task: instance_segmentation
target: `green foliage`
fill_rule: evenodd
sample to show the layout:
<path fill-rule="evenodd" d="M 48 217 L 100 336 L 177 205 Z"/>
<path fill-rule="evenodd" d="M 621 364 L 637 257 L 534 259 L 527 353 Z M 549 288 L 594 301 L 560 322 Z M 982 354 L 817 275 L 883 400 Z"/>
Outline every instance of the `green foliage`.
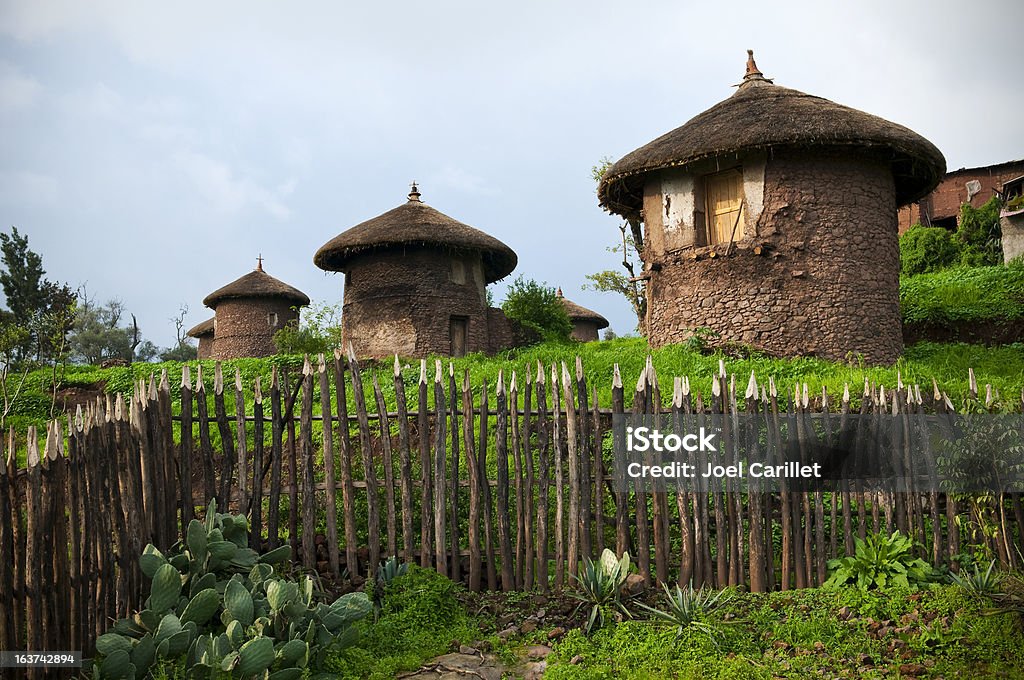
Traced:
<path fill-rule="evenodd" d="M 895 530 L 890 536 L 879 533 L 869 535 L 865 540 L 855 538 L 855 555 L 830 560 L 828 566 L 833 572 L 824 587 L 840 587 L 851 583 L 861 590 L 867 590 L 895 585 L 905 588 L 911 588 L 934 581 L 935 575 L 928 564 L 913 554 L 913 540 Z"/>
<path fill-rule="evenodd" d="M 94 678 L 141 678 L 158 666 L 184 667 L 190 677 L 271 678 L 301 678 L 304 669 L 321 670 L 330 651 L 354 644 L 358 634 L 354 624 L 368 615 L 372 606 L 364 593 L 350 593 L 329 604 L 315 601 L 320 597 L 308 575 L 297 581 L 276 576 L 272 565 L 290 560 L 288 545 L 260 556 L 248 547 L 248 527 L 244 515 L 217 514 L 215 502 L 210 504 L 205 521 L 193 520 L 187 528 L 186 537 L 166 556 L 149 544 L 140 558 L 140 568 L 151 581 L 150 594 L 142 611 L 130 618 L 120 620 L 97 640 Z"/>
<path fill-rule="evenodd" d="M 637 605 L 650 613 L 654 619 L 676 626 L 678 639 L 689 629 L 697 630 L 713 638 L 717 636 L 718 628 L 704 620 L 709 612 L 728 601 L 729 597 L 725 596 L 726 591 L 717 591 L 704 587 L 695 590 L 691 581 L 685 589 L 676 585 L 673 592 L 666 583 L 662 583 L 667 603 L 667 610 L 660 610 L 640 603 Z"/>
<path fill-rule="evenodd" d="M 1007 265 L 949 269 L 939 272 L 901 278 L 900 287 L 900 303 L 904 323 L 925 323 L 941 326 L 969 323 L 1014 321 L 1024 317 L 1024 264 L 1011 263 Z"/>
<path fill-rule="evenodd" d="M 605 612 L 610 611 L 629 618 L 630 613 L 625 606 L 623 588 L 630 571 L 630 558 L 628 553 L 624 553 L 620 559 L 612 551 L 605 549 L 597 563 L 586 557 L 579 566 L 579 573 L 573 576 L 577 583 L 577 591 L 569 594 L 574 598 L 580 601 L 581 605 L 589 605 L 591 609 L 585 631 L 589 635 L 596 622 L 599 628 L 605 625 Z"/>
<path fill-rule="evenodd" d="M 327 670 L 335 677 L 389 680 L 404 671 L 418 668 L 429 659 L 448 652 L 453 639 L 470 643 L 482 636 L 477 622 L 470 617 L 459 598 L 461 587 L 433 570 L 410 565 L 405 574 L 398 575 L 386 586 L 380 618 L 371 625 L 367 619 L 359 624 L 362 633 L 358 645 L 334 652 L 328 657 Z"/>
<path fill-rule="evenodd" d="M 997 561 L 993 559 L 986 570 L 982 571 L 976 563 L 971 570 L 963 569 L 961 573 L 951 572 L 949 576 L 951 582 L 976 597 L 983 597 L 998 592 L 1001 576 L 998 572 L 993 571 Z"/>
<path fill-rule="evenodd" d="M 274 334 L 274 342 L 280 354 L 307 354 L 311 356 L 330 353 L 342 344 L 341 323 L 341 304 L 331 305 L 324 303 L 314 303 L 302 309 L 297 309 L 300 314 L 300 320 L 292 320 L 281 329 Z"/>
<path fill-rule="evenodd" d="M 572 325 L 565 309 L 558 297 L 555 289 L 531 279 L 527 279 L 522 274 L 510 284 L 502 309 L 508 317 L 535 331 L 546 341 L 565 342 L 569 340 L 572 330 Z"/>
<path fill-rule="evenodd" d="M 75 296 L 69 287 L 45 279 L 41 256 L 28 248 L 28 236 L 20 233 L 15 226 L 10 234 L 0 233 L 0 253 L 3 264 L 0 279 L 9 312 L 0 322 L 24 329 L 25 333 L 4 357 L 8 361 L 34 359 L 38 360 L 58 358 L 74 316 Z"/>
<path fill-rule="evenodd" d="M 140 332 L 133 316 L 131 326 L 121 325 L 122 318 L 126 312 L 124 305 L 118 300 L 110 300 L 104 305 L 97 305 L 83 292 L 79 297 L 79 304 L 69 341 L 73 360 L 90 365 L 96 365 L 108 359 L 119 359 L 129 363 L 135 359 L 135 349 L 141 343 Z"/>
<path fill-rule="evenodd" d="M 968 266 L 981 266 L 1002 264 L 1003 258 L 999 215 L 1001 203 L 998 196 L 994 196 L 977 210 L 967 203 L 961 206 L 958 230 L 955 237 L 961 248 L 961 264 Z"/>
<path fill-rule="evenodd" d="M 373 593 L 373 600 L 375 616 L 378 616 L 383 607 L 383 600 L 388 587 L 397 577 L 405 575 L 408 571 L 409 564 L 399 562 L 397 556 L 392 556 L 385 563 L 378 567 L 374 584 Z"/>
<path fill-rule="evenodd" d="M 919 224 L 915 224 L 899 238 L 901 273 L 905 275 L 914 275 L 946 269 L 960 260 L 960 245 L 948 230 L 938 227 L 925 227 Z"/>

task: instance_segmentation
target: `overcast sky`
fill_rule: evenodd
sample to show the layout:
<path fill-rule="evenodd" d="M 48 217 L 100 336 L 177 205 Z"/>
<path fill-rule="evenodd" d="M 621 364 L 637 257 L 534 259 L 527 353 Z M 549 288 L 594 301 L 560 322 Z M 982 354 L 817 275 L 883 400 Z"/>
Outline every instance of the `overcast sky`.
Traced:
<path fill-rule="evenodd" d="M 200 302 L 205 295 L 251 270 L 262 252 L 268 273 L 304 291 L 317 302 L 341 302 L 343 280 L 312 265 L 314 250 L 340 232 L 403 203 L 414 178 L 428 204 L 509 244 L 520 257 L 516 272 L 563 288 L 566 296 L 605 315 L 620 335 L 636 324 L 623 298 L 581 290 L 585 274 L 618 265 L 606 248 L 616 242 L 618 220 L 598 209 L 590 167 L 606 156 L 617 159 L 729 96 L 742 77 L 747 48 L 753 48 L 760 69 L 778 83 L 906 124 L 939 146 L 950 170 L 1024 158 L 1024 91 L 1020 76 L 1024 3 L 1014 0 L 979 2 L 605 2 L 206 2 L 0 1 L 0 216 L 26 234 L 52 279 L 86 286 L 97 299 L 119 298 L 137 315 L 144 334 L 161 346 L 174 343 L 173 315 L 187 303 L 189 327 L 213 315 Z"/>

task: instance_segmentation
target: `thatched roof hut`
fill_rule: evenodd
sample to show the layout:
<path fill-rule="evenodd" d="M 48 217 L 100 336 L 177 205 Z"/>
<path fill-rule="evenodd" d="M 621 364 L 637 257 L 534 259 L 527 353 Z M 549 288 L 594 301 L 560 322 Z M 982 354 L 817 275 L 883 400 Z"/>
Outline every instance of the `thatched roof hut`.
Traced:
<path fill-rule="evenodd" d="M 858 153 L 867 150 L 880 151 L 886 156 L 894 178 L 897 204 L 901 206 L 916 201 L 931 191 L 945 173 L 945 160 L 941 152 L 928 140 L 906 127 L 823 98 L 776 85 L 759 71 L 753 60 L 752 50 L 748 50 L 748 68 L 743 81 L 734 94 L 675 129 L 624 156 L 607 171 L 599 184 L 598 195 L 600 204 L 611 212 L 638 218 L 643 200 L 644 177 L 650 173 L 670 168 L 683 169 L 704 160 L 739 156 L 751 151 L 770 151 L 784 148 L 821 150 L 826 147 Z"/>
<path fill-rule="evenodd" d="M 927 194 L 945 173 L 945 159 L 933 144 L 908 128 L 825 99 L 776 85 L 761 73 L 748 50 L 746 73 L 735 94 L 675 129 L 623 157 L 606 172 L 597 189 L 601 206 L 628 219 L 645 265 L 640 279 L 646 281 L 647 316 L 643 323 L 652 347 L 686 340 L 696 329 L 709 328 L 726 340 L 761 346 L 780 355 L 816 355 L 839 360 L 855 354 L 870 362 L 891 362 L 903 351 L 898 298 L 899 259 L 895 209 Z"/>
<path fill-rule="evenodd" d="M 202 302 L 215 311 L 213 346 L 209 357 L 219 359 L 269 356 L 277 351 L 273 338 L 274 334 L 289 323 L 298 320 L 298 308 L 310 304 L 310 299 L 303 292 L 271 276 L 264 271 L 260 256 L 256 269 L 209 294 Z"/>
<path fill-rule="evenodd" d="M 346 265 L 358 256 L 375 251 L 426 248 L 439 249 L 451 252 L 479 253 L 482 259 L 487 284 L 502 279 L 514 270 L 518 257 L 509 247 L 497 239 L 438 211 L 420 200 L 421 195 L 415 187 L 406 203 L 349 229 L 324 244 L 315 254 L 314 263 L 322 269 L 333 271 L 346 271 Z"/>
<path fill-rule="evenodd" d="M 603 316 L 592 310 L 586 308 L 564 297 L 562 289 L 558 287 L 557 296 L 565 309 L 569 318 L 573 325 L 572 337 L 582 342 L 594 341 L 599 339 L 598 331 L 609 326 L 609 322 Z"/>
<path fill-rule="evenodd" d="M 470 352 L 491 352 L 509 345 L 515 335 L 500 310 L 487 308 L 485 286 L 508 275 L 517 264 L 517 256 L 506 244 L 423 203 L 415 182 L 405 204 L 347 230 L 327 242 L 314 254 L 314 263 L 322 269 L 344 272 L 343 341 L 352 344 L 358 354 L 370 356 L 445 354 L 457 356 Z"/>
<path fill-rule="evenodd" d="M 211 317 L 195 326 L 187 331 L 187 335 L 198 340 L 197 358 L 202 359 L 207 359 L 212 357 L 215 329 L 215 317 Z"/>

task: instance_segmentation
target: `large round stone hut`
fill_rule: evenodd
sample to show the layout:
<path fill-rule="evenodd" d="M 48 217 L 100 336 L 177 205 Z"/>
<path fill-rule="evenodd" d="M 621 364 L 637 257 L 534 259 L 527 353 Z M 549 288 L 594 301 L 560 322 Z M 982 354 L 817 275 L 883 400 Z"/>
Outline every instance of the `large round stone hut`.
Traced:
<path fill-rule="evenodd" d="M 215 311 L 213 345 L 209 358 L 222 359 L 270 356 L 277 352 L 273 340 L 274 334 L 290 322 L 299 318 L 298 307 L 309 305 L 310 299 L 303 292 L 267 274 L 263 269 L 260 257 L 256 269 L 208 295 L 202 302 Z"/>
<path fill-rule="evenodd" d="M 591 342 L 599 339 L 599 330 L 609 326 L 609 322 L 603 316 L 564 297 L 562 290 L 558 287 L 557 296 L 565 309 L 573 327 L 571 337 L 581 342 Z"/>
<path fill-rule="evenodd" d="M 198 324 L 187 332 L 187 336 L 198 339 L 197 359 L 207 359 L 212 358 L 215 329 L 215 317 L 212 317 Z"/>
<path fill-rule="evenodd" d="M 514 344 L 514 330 L 501 311 L 487 306 L 485 286 L 508 275 L 516 267 L 517 256 L 506 244 L 423 203 L 415 183 L 406 203 L 339 234 L 315 252 L 314 263 L 324 270 L 344 272 L 343 341 L 351 344 L 358 355 L 380 357 L 396 353 L 407 356 L 423 356 L 430 353 L 458 356 L 471 352 L 492 352 Z"/>
<path fill-rule="evenodd" d="M 685 340 L 695 328 L 708 327 L 730 340 L 761 346 L 780 355 L 813 355 L 836 359 L 858 356 L 871 363 L 892 363 L 902 351 L 898 288 L 897 208 L 925 196 L 945 173 L 945 159 L 933 144 L 908 128 L 822 98 L 776 85 L 759 71 L 750 51 L 745 75 L 735 94 L 674 130 L 623 157 L 604 175 L 598 190 L 601 206 L 628 219 L 641 238 L 647 294 L 646 332 L 653 347 Z"/>

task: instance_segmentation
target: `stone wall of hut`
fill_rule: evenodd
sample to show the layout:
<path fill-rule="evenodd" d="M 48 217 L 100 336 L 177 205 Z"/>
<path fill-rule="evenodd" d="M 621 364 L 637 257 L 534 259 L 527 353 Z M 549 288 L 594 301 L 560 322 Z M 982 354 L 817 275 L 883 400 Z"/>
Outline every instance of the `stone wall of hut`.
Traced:
<path fill-rule="evenodd" d="M 599 340 L 599 331 L 597 322 L 585 320 L 573 320 L 573 329 L 571 335 L 572 338 L 581 342 L 589 342 Z"/>
<path fill-rule="evenodd" d="M 490 347 L 488 318 L 482 261 L 479 253 L 452 253 L 431 248 L 390 252 L 373 252 L 351 260 L 347 266 L 342 323 L 345 343 L 351 342 L 359 356 L 388 356 L 396 353 L 407 356 L 424 356 L 429 353 L 449 354 L 452 350 L 451 327 L 453 318 L 466 323 L 466 352 L 488 351 Z"/>
<path fill-rule="evenodd" d="M 209 333 L 198 338 L 197 358 L 201 360 L 213 358 L 213 353 L 214 337 L 213 333 Z"/>
<path fill-rule="evenodd" d="M 215 337 L 210 358 L 221 359 L 270 356 L 277 352 L 273 339 L 274 334 L 292 320 L 298 318 L 298 313 L 290 307 L 295 304 L 283 299 L 251 298 L 233 298 L 220 301 L 215 308 Z"/>
<path fill-rule="evenodd" d="M 724 339 L 753 344 L 782 355 L 813 355 L 839 360 L 858 354 L 871 363 L 893 362 L 903 351 L 898 292 L 899 263 L 894 182 L 886 160 L 847 152 L 776 150 L 764 165 L 762 202 L 754 225 L 729 257 L 722 256 L 726 246 L 688 247 L 645 253 L 652 275 L 649 285 L 648 332 L 652 347 L 686 340 L 694 328 L 708 327 L 720 333 Z"/>

